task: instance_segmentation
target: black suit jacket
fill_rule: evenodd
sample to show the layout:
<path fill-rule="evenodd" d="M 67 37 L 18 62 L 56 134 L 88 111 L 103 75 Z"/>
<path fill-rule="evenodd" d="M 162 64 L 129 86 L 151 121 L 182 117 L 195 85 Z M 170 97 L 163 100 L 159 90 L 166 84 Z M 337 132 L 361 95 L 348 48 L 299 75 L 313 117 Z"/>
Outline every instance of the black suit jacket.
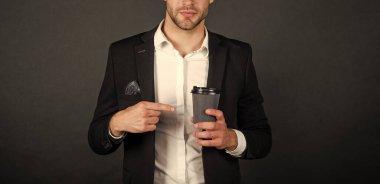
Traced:
<path fill-rule="evenodd" d="M 241 159 L 251 159 L 262 158 L 269 153 L 271 146 L 271 132 L 262 106 L 263 98 L 260 93 L 252 59 L 252 50 L 249 44 L 224 37 L 209 31 L 209 68 L 207 86 L 221 89 L 221 95 L 218 109 L 223 111 L 228 127 L 240 130 L 246 138 L 247 146 Z M 110 46 L 104 81 L 103 81 L 93 119 L 90 125 L 88 136 L 90 146 L 97 154 L 108 154 L 116 150 L 120 144 L 111 140 L 108 134 L 108 124 L 113 114 L 141 101 L 155 101 L 154 88 L 154 34 L 157 27 L 149 31 L 115 42 Z M 143 133 L 128 133 L 124 140 L 124 152 L 123 175 L 124 183 L 139 184 L 152 184 L 154 179 L 155 157 L 155 131 Z M 239 159 L 213 147 L 203 147 L 202 152 L 205 180 L 206 184 L 224 184 L 240 183 Z M 132 81 L 137 81 L 142 92 L 135 95 L 125 95 L 125 87 Z"/>

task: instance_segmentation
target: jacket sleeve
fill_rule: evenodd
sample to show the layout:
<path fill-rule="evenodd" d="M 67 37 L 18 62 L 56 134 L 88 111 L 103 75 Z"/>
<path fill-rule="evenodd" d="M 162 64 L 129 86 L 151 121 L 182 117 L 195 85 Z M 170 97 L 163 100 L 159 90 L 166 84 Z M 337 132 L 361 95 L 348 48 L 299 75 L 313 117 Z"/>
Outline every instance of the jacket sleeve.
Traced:
<path fill-rule="evenodd" d="M 122 142 L 117 143 L 117 142 L 111 140 L 108 133 L 108 128 L 109 122 L 111 118 L 118 110 L 118 105 L 115 85 L 114 74 L 114 70 L 112 52 L 112 44 L 109 49 L 108 58 L 104 79 L 101 87 L 97 102 L 97 104 L 92 121 L 91 121 L 88 133 L 88 138 L 89 144 L 93 151 L 98 154 L 108 154 L 116 150 Z"/>
<path fill-rule="evenodd" d="M 258 87 L 258 83 L 252 59 L 252 49 L 250 45 L 248 45 L 248 56 L 245 69 L 245 75 L 244 88 L 238 102 L 238 122 L 239 130 L 242 132 L 246 139 L 246 148 L 242 155 L 241 159 L 253 159 L 265 157 L 270 151 L 272 142 L 271 137 L 271 130 L 266 116 L 263 107 L 263 98 Z"/>

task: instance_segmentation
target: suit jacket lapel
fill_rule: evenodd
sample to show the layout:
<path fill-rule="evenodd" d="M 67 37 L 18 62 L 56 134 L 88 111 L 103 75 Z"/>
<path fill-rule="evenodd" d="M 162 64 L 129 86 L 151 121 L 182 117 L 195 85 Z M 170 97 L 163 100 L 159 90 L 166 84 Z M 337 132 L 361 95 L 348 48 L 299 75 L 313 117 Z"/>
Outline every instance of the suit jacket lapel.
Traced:
<path fill-rule="evenodd" d="M 143 101 L 155 102 L 154 85 L 154 35 L 157 28 L 156 26 L 155 28 L 145 33 L 141 37 L 141 43 L 136 45 L 134 49 L 136 58 L 135 60 L 137 68 L 138 82 L 139 83 L 141 96 Z M 155 145 L 155 131 L 138 134 L 134 134 L 138 136 L 137 139 L 141 140 L 142 145 L 140 145 L 143 152 L 142 155 L 145 155 L 144 158 L 147 162 L 144 171 L 146 175 L 148 183 L 153 183 L 154 181 Z"/>
<path fill-rule="evenodd" d="M 138 81 L 140 86 L 142 99 L 143 100 L 155 102 L 154 85 L 154 36 L 157 26 L 155 28 L 143 34 L 141 38 L 142 39 L 142 43 L 135 46 L 136 63 L 138 75 Z M 227 48 L 221 45 L 221 41 L 216 34 L 209 31 L 209 67 L 208 74 L 207 87 L 212 87 L 221 90 L 224 73 L 226 64 L 227 52 Z"/>
<path fill-rule="evenodd" d="M 228 49 L 222 45 L 222 43 L 218 36 L 215 33 L 209 32 L 209 66 L 207 83 L 207 87 L 218 88 L 216 89 L 222 90 L 222 83 L 225 70 L 227 55 Z M 207 183 L 218 183 L 217 178 L 219 177 L 213 168 L 214 164 L 218 162 L 216 155 L 219 155 L 218 150 L 212 147 L 202 147 L 202 155 L 204 171 L 205 181 Z M 219 103 L 219 107 L 220 105 L 222 103 Z"/>
<path fill-rule="evenodd" d="M 209 32 L 209 67 L 208 74 L 207 87 L 212 87 L 221 90 L 224 73 L 226 64 L 227 52 L 227 48 L 222 46 L 220 40 L 215 33 Z"/>
<path fill-rule="evenodd" d="M 157 28 L 156 26 L 155 28 L 143 34 L 141 38 L 142 39 L 142 43 L 135 46 L 136 66 L 137 66 L 138 80 L 140 87 L 141 97 L 142 95 L 142 100 L 154 102 L 155 101 L 154 86 L 154 35 Z"/>

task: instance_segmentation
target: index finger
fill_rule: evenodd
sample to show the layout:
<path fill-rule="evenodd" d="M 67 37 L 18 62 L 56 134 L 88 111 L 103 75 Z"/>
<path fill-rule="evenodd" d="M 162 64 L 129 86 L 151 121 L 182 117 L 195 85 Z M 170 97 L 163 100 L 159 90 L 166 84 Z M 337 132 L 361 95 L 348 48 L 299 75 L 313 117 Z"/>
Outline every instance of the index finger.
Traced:
<path fill-rule="evenodd" d="M 164 111 L 173 112 L 175 110 L 173 106 L 165 104 L 152 102 L 142 102 L 143 107 L 147 109 L 160 111 Z"/>

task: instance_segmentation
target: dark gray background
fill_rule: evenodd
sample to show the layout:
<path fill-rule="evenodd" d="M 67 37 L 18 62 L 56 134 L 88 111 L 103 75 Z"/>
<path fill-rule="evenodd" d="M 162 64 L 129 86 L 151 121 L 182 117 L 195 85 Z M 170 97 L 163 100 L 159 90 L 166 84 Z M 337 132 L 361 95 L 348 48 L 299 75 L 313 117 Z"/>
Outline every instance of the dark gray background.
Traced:
<path fill-rule="evenodd" d="M 244 183 L 355 183 L 361 181 L 372 183 L 378 182 L 380 143 L 379 129 L 380 117 L 380 72 L 380 8 L 378 0 L 226 0 L 216 0 L 210 11 L 207 24 L 209 30 L 254 44 L 254 60 L 261 90 L 265 100 L 264 106 L 273 130 L 273 150 L 267 158 L 260 160 L 241 160 L 241 170 Z M 108 47 L 111 42 L 153 28 L 164 16 L 164 3 L 160 0 L 114 0 L 110 1 L 80 0 L 41 0 L 37 1 L 11 0 L 0 2 L 0 61 L 0 103 L 0 183 L 121 183 L 122 172 L 122 149 L 108 156 L 98 156 L 91 151 L 87 143 L 87 132 L 104 74 Z"/>

